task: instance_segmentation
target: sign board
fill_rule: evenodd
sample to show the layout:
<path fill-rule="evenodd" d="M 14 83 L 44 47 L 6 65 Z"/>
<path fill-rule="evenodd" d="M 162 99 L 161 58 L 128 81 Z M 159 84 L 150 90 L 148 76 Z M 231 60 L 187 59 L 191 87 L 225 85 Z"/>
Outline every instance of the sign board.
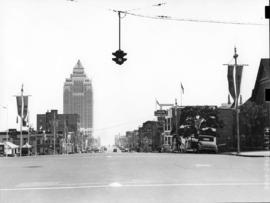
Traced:
<path fill-rule="evenodd" d="M 270 102 L 270 89 L 268 88 L 266 88 L 265 91 L 265 100 L 266 102 Z"/>
<path fill-rule="evenodd" d="M 168 115 L 168 112 L 165 110 L 156 110 L 154 113 L 155 116 L 160 117 L 164 117 Z"/>

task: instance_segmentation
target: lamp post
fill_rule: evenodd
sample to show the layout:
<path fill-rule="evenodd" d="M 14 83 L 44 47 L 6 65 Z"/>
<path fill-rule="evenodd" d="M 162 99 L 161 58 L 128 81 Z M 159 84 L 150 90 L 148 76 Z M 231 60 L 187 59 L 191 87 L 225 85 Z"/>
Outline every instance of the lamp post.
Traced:
<path fill-rule="evenodd" d="M 2 108 L 6 110 L 6 129 L 7 127 L 6 132 L 6 143 L 8 140 L 8 136 L 9 138 L 8 133 L 8 107 L 7 106 L 3 106 L 1 105 Z M 7 154 L 6 152 L 6 156 L 7 158 Z"/>

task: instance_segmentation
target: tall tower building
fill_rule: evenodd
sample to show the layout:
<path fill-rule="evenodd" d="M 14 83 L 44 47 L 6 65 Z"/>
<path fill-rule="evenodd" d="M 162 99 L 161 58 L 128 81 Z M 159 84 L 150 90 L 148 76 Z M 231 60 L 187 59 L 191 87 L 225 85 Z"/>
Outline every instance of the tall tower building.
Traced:
<path fill-rule="evenodd" d="M 82 131 L 86 134 L 91 136 L 92 132 L 93 122 L 93 96 L 92 83 L 85 73 L 84 68 L 79 59 L 77 63 L 73 68 L 73 72 L 70 76 L 70 78 L 67 78 L 64 84 L 63 102 L 64 114 L 78 114 L 80 117 L 80 126 Z"/>

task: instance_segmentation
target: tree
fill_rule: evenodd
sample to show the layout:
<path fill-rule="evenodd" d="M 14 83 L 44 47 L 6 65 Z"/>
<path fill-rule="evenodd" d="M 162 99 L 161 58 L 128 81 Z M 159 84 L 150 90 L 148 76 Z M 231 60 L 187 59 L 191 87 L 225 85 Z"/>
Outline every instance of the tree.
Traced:
<path fill-rule="evenodd" d="M 241 143 L 243 148 L 252 149 L 259 149 L 263 147 L 263 139 L 264 127 L 265 127 L 267 123 L 267 117 L 264 113 L 264 107 L 263 105 L 259 105 L 254 102 L 249 101 L 240 107 L 240 134 L 242 139 L 242 143 Z"/>
<path fill-rule="evenodd" d="M 198 134 L 206 133 L 211 133 L 212 135 L 216 135 L 215 131 L 217 127 L 222 127 L 222 123 L 223 122 L 218 119 L 218 114 L 217 107 L 213 106 L 189 106 L 191 107 L 186 107 L 181 111 L 180 122 L 180 128 L 178 132 L 184 136 L 184 137 L 188 137 L 192 135 L 198 136 Z"/>

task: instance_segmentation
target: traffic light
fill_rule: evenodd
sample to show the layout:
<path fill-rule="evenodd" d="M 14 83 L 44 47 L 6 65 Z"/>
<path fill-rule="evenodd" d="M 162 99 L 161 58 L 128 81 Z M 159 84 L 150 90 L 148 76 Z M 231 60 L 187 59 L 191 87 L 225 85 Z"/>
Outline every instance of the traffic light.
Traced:
<path fill-rule="evenodd" d="M 270 19 L 270 6 L 265 6 L 265 17 L 266 19 Z"/>
<path fill-rule="evenodd" d="M 128 59 L 124 58 L 127 54 L 128 53 L 126 53 L 120 49 L 115 52 L 111 54 L 116 57 L 111 59 L 114 61 L 119 65 L 121 65 Z"/>

